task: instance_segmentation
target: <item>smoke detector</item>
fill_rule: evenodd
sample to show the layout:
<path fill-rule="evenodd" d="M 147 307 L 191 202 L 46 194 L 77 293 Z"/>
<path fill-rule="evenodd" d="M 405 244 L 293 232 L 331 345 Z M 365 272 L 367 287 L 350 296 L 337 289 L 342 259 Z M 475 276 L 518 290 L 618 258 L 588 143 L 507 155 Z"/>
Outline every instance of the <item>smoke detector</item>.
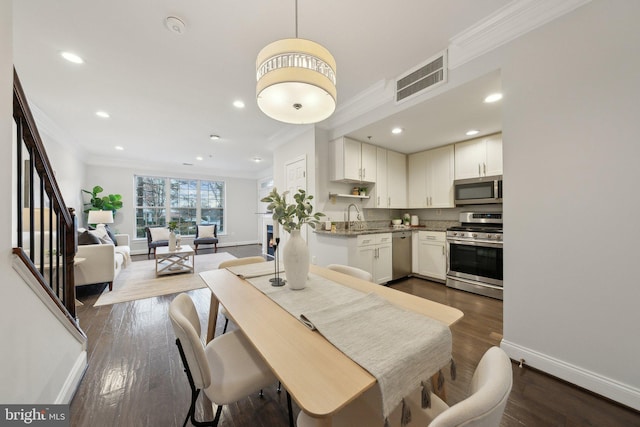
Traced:
<path fill-rule="evenodd" d="M 186 27 L 184 22 L 180 19 L 176 17 L 172 16 L 170 16 L 165 19 L 165 26 L 171 31 L 179 35 L 182 35 L 185 31 Z"/>

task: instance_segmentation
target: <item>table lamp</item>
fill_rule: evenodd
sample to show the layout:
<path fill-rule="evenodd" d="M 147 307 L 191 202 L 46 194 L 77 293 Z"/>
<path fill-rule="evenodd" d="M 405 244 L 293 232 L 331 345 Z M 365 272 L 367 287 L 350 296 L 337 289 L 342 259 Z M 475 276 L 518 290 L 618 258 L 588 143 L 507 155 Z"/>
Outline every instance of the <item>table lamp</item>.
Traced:
<path fill-rule="evenodd" d="M 110 224 L 114 222 L 113 217 L 113 211 L 97 210 L 93 210 L 88 212 L 88 218 L 87 220 L 88 224 L 96 224 L 96 227 L 103 227 L 107 224 Z"/>

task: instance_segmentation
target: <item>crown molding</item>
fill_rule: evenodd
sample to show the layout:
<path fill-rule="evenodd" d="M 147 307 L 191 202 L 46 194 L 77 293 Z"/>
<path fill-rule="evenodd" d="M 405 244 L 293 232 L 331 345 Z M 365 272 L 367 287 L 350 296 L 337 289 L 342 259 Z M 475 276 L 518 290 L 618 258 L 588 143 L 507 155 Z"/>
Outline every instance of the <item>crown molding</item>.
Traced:
<path fill-rule="evenodd" d="M 392 81 L 386 80 L 379 80 L 379 81 L 350 99 L 340 106 L 331 118 L 326 121 L 330 130 L 341 126 L 351 121 L 356 118 L 376 109 L 381 106 L 394 100 L 394 94 Z"/>
<path fill-rule="evenodd" d="M 561 1 L 553 0 L 517 0 L 512 2 L 465 30 L 450 39 L 449 50 L 449 69 L 454 69 L 549 22 L 591 1 L 592 0 L 565 0 Z"/>

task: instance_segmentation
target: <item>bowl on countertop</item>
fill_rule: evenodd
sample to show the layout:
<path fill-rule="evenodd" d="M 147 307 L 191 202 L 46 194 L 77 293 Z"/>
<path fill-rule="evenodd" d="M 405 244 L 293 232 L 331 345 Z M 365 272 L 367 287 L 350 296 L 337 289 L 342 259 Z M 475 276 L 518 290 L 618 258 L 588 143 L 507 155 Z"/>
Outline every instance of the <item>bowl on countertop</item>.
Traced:
<path fill-rule="evenodd" d="M 392 224 L 394 225 L 398 225 L 402 224 L 402 219 L 392 219 Z"/>

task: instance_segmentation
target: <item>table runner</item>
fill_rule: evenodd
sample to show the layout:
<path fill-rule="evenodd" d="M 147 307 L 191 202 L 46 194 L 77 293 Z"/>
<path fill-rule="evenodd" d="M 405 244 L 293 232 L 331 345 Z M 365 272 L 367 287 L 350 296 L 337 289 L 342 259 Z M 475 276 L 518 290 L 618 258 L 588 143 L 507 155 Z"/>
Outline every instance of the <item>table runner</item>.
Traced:
<path fill-rule="evenodd" d="M 288 286 L 273 287 L 269 281 L 271 275 L 251 278 L 246 280 L 295 317 L 310 327 L 315 329 L 337 348 L 369 372 L 377 379 L 382 398 L 382 413 L 385 419 L 402 401 L 403 397 L 408 395 L 429 379 L 451 360 L 452 341 L 449 327 L 438 321 L 396 306 L 376 294 L 367 294 L 311 273 L 305 289 L 292 291 Z M 237 274 L 242 272 L 234 268 Z"/>
<path fill-rule="evenodd" d="M 275 273 L 275 261 L 270 261 L 266 262 L 261 262 L 227 267 L 227 270 L 231 271 L 234 274 L 245 279 L 269 275 Z M 278 269 L 280 273 L 284 272 L 284 268 L 282 264 L 280 264 Z"/>

